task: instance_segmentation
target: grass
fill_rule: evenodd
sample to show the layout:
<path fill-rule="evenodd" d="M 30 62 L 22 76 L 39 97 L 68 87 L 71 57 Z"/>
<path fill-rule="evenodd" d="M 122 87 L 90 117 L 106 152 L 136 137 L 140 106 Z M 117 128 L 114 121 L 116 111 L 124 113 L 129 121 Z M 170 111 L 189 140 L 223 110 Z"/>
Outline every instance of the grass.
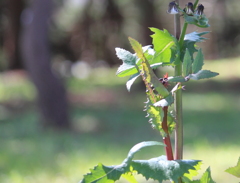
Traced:
<path fill-rule="evenodd" d="M 142 110 L 145 97 L 143 90 L 140 86 L 135 85 L 129 94 L 124 87 L 125 79 L 114 77 L 114 69 L 107 71 L 101 71 L 99 76 L 96 69 L 87 80 L 69 79 L 67 83 L 71 104 L 71 114 L 74 131 L 65 131 L 44 130 L 39 126 L 37 109 L 32 101 L 34 90 L 27 80 L 23 80 L 16 85 L 11 85 L 12 91 L 9 85 L 1 85 L 0 99 L 4 105 L 0 105 L 1 116 L 0 121 L 0 183 L 43 183 L 47 182 L 56 183 L 72 183 L 77 182 L 92 168 L 100 162 L 106 165 L 120 164 L 127 154 L 130 148 L 136 143 L 147 140 L 153 140 L 162 141 L 157 132 L 152 130 Z M 240 100 L 239 89 L 234 85 L 235 79 L 239 77 L 239 73 L 233 73 L 229 76 L 227 71 L 223 70 L 225 61 L 206 63 L 214 69 L 218 65 L 223 71 L 223 76 L 204 82 L 190 82 L 184 92 L 184 141 L 185 147 L 184 158 L 203 160 L 202 172 L 210 165 L 213 178 L 217 183 L 236 182 L 240 180 L 223 171 L 231 166 L 235 166 L 240 155 L 239 133 L 240 125 Z M 164 154 L 164 149 L 157 147 L 152 147 L 137 154 L 135 158 L 150 158 Z M 4 101 L 5 90 L 22 94 L 21 99 L 31 104 L 21 105 L 14 103 L 19 97 L 10 98 Z M 141 183 L 146 181 L 139 177 Z M 25 94 L 30 93 L 30 98 Z"/>

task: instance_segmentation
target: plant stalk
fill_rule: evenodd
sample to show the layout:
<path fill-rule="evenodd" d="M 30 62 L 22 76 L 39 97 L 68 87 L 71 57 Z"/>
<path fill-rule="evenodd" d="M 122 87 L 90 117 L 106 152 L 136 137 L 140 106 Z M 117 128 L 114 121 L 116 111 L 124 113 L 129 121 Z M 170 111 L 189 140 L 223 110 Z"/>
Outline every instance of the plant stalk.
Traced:
<path fill-rule="evenodd" d="M 175 139 L 175 160 L 178 159 L 182 159 L 183 157 L 183 123 L 182 104 L 182 90 L 178 90 L 175 94 L 174 97 L 174 106 L 176 118 L 176 122 Z M 179 40 L 180 52 L 184 51 L 183 50 L 184 39 L 186 32 L 188 24 L 185 21 L 183 27 L 181 32 L 180 29 L 181 31 L 180 19 L 180 15 L 178 14 L 176 14 L 174 18 L 174 23 L 175 37 Z M 179 64 L 175 66 L 175 76 L 182 76 L 182 61 L 180 60 Z M 199 1 L 200 0 L 196 0 L 194 4 L 194 9 L 196 8 Z M 178 183 L 182 183 L 182 181 L 181 176 L 178 180 Z M 175 0 L 176 3 L 179 4 L 179 1 L 181 0 Z"/>
<path fill-rule="evenodd" d="M 195 10 L 198 4 L 199 0 L 196 0 L 194 4 L 194 8 Z"/>
<path fill-rule="evenodd" d="M 176 122 L 175 139 L 175 159 L 182 159 L 183 157 L 183 124 L 182 105 L 182 90 L 179 90 L 175 93 L 174 98 L 174 105 L 176 118 Z M 188 23 L 185 22 L 183 26 L 181 34 L 179 38 L 179 40 L 180 50 L 183 51 L 182 49 L 184 41 L 184 36 L 185 36 L 188 24 Z M 180 61 L 177 63 L 179 64 L 175 66 L 175 76 L 182 76 L 182 61 Z"/>
<path fill-rule="evenodd" d="M 179 14 L 175 14 L 174 19 L 174 33 L 177 40 L 179 40 L 179 39 L 181 32 L 180 17 L 180 15 Z M 177 0 L 176 2 L 178 3 Z"/>
<path fill-rule="evenodd" d="M 182 159 L 183 157 L 183 125 L 182 106 L 182 92 L 183 91 L 179 90 L 175 93 L 174 98 L 174 105 L 176 116 L 176 121 L 175 140 L 175 159 Z M 181 49 L 183 49 L 184 39 L 188 25 L 185 21 L 181 33 L 180 30 L 180 18 L 179 14 L 176 14 L 175 17 L 174 25 L 175 31 L 175 37 L 179 40 L 180 52 L 185 51 Z M 175 66 L 175 76 L 181 76 L 182 74 L 182 61 L 180 61 L 178 65 Z M 194 9 L 196 8 L 199 1 L 200 0 L 196 0 L 194 4 Z M 179 0 L 176 0 L 176 3 L 179 4 Z"/>
<path fill-rule="evenodd" d="M 181 116 L 182 108 L 182 98 L 181 100 L 182 95 L 181 90 L 179 90 L 175 93 L 174 98 L 174 107 L 176 114 L 176 120 L 175 139 L 175 159 L 182 159 L 183 145 L 183 133 Z M 180 16 L 179 14 L 175 14 L 174 19 L 174 28 L 175 36 L 179 41 L 180 39 L 181 29 L 180 20 Z M 178 75 L 182 75 L 182 64 L 180 61 L 179 64 L 175 66 L 175 76 Z M 179 4 L 179 0 L 176 0 L 176 3 Z"/>
<path fill-rule="evenodd" d="M 162 127 L 164 131 L 167 134 L 165 135 L 167 136 L 163 137 L 163 141 L 166 146 L 165 145 L 165 149 L 166 155 L 168 160 L 174 160 L 172 148 L 170 136 L 168 130 L 167 120 L 168 112 L 168 106 L 164 106 L 166 107 L 163 107 L 164 116 L 163 118 Z"/>

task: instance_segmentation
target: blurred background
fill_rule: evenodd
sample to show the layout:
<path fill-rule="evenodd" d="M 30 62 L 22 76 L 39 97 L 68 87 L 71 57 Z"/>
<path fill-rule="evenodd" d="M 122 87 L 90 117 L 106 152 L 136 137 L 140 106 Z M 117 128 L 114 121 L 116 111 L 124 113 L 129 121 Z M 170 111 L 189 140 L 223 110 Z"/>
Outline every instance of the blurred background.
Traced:
<path fill-rule="evenodd" d="M 135 144 L 142 141 L 151 140 L 161 141 L 159 134 L 151 129 L 143 110 L 145 99 L 144 88 L 139 80 L 134 85 L 130 94 L 124 85 L 128 78 L 119 78 L 115 76 L 116 70 L 121 63 L 115 55 L 115 46 L 131 50 L 127 37 L 131 36 L 144 45 L 151 45 L 150 31 L 147 27 L 155 27 L 161 29 L 168 29 L 173 35 L 173 16 L 166 13 L 169 1 L 164 0 L 0 0 L 0 7 L 0 179 L 0 183 L 43 183 L 47 182 L 58 183 L 71 183 L 77 182 L 92 168 L 100 162 L 106 165 L 119 164 L 126 156 L 130 148 Z M 218 183 L 235 182 L 240 181 L 223 171 L 231 166 L 235 166 L 240 155 L 240 51 L 240 5 L 238 0 L 199 0 L 205 7 L 205 13 L 209 20 L 211 26 L 205 30 L 190 25 L 188 31 L 211 31 L 205 37 L 209 39 L 197 46 L 204 48 L 205 62 L 204 68 L 221 73 L 218 77 L 209 80 L 196 82 L 192 81 L 186 84 L 186 89 L 183 93 L 184 117 L 184 159 L 203 159 L 202 172 L 211 165 L 213 179 Z M 150 158 L 164 154 L 163 148 L 153 147 L 137 154 L 136 158 Z M 159 77 L 167 72 L 172 73 L 172 68 L 159 68 Z M 189 1 L 180 1 L 181 8 Z M 145 182 L 145 179 L 139 176 L 139 182 Z M 118 182 L 127 182 L 123 179 Z"/>

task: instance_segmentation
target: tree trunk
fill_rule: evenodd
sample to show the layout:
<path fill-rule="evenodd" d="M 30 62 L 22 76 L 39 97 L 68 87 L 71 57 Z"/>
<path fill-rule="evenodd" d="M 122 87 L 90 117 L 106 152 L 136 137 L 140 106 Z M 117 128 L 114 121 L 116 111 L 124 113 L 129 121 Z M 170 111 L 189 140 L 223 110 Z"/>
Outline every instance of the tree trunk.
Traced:
<path fill-rule="evenodd" d="M 152 38 L 149 36 L 153 34 L 150 30 L 149 27 L 153 27 L 162 28 L 161 22 L 156 19 L 155 12 L 154 1 L 148 0 L 135 0 L 135 1 L 138 6 L 140 13 L 140 23 L 142 26 L 142 30 L 143 40 L 142 44 L 145 45 L 151 45 L 152 43 Z"/>
<path fill-rule="evenodd" d="M 21 28 L 20 23 L 20 16 L 22 12 L 24 5 L 23 1 L 21 0 L 9 0 L 5 2 L 6 11 L 7 23 L 6 27 L 4 31 L 4 49 L 7 56 L 8 62 L 7 67 L 10 69 L 17 69 L 22 68 L 21 57 L 20 58 L 19 38 L 19 33 Z"/>
<path fill-rule="evenodd" d="M 23 28 L 21 44 L 22 52 L 22 57 L 26 68 L 30 76 L 36 87 L 38 94 L 38 101 L 41 113 L 43 118 L 43 122 L 44 126 L 50 126 L 60 128 L 70 128 L 67 103 L 66 93 L 64 87 L 59 78 L 54 75 L 51 69 L 50 54 L 50 46 L 48 36 L 50 19 L 53 6 L 53 2 L 50 0 L 34 0 L 31 6 L 23 12 L 22 17 Z"/>

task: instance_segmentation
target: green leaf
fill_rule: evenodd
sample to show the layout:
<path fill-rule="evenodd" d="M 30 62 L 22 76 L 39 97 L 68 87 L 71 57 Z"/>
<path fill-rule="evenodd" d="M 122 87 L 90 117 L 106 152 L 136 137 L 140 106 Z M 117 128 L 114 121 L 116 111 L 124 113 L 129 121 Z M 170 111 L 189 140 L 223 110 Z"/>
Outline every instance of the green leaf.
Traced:
<path fill-rule="evenodd" d="M 123 63 L 118 69 L 116 75 L 119 77 L 123 77 L 133 75 L 139 72 L 136 67 L 137 64 L 139 66 L 141 62 L 141 59 L 136 56 L 136 54 L 133 54 L 123 49 L 120 48 L 116 48 L 116 52 L 119 58 L 122 59 L 123 59 Z M 155 53 L 153 49 L 152 50 L 151 45 L 146 46 L 142 47 L 142 49 L 144 53 L 145 58 L 148 60 L 152 60 L 153 57 Z M 130 54 L 132 54 L 132 56 L 136 58 L 135 62 L 134 64 L 134 60 L 127 59 L 125 59 L 130 57 L 130 56 Z M 128 54 L 129 54 L 128 56 L 124 56 Z M 159 63 L 158 67 L 160 65 Z"/>
<path fill-rule="evenodd" d="M 120 179 L 121 175 L 122 176 L 131 182 L 136 183 L 135 179 L 132 175 L 133 171 L 143 175 L 147 179 L 152 179 L 157 180 L 161 182 L 165 180 L 177 181 L 179 177 L 183 177 L 185 175 L 193 172 L 197 170 L 197 168 L 201 161 L 197 160 L 177 160 L 167 161 L 166 156 L 162 156 L 154 158 L 147 160 L 132 160 L 135 154 L 143 148 L 151 146 L 160 145 L 165 145 L 159 142 L 153 141 L 148 141 L 146 142 L 142 142 L 138 144 L 131 148 L 126 159 L 119 165 L 110 166 L 106 166 L 100 163 L 93 169 L 90 169 L 91 173 L 86 174 L 83 179 L 79 183 L 112 183 Z"/>
<path fill-rule="evenodd" d="M 124 49 L 120 48 L 116 47 L 118 48 L 115 48 L 116 53 L 117 57 L 123 61 L 124 64 L 125 62 L 125 64 L 134 66 L 136 63 L 137 59 L 136 55 L 135 55 Z"/>
<path fill-rule="evenodd" d="M 211 171 L 209 166 L 208 168 L 203 175 L 200 180 L 200 183 L 215 183 L 212 178 L 211 175 Z"/>
<path fill-rule="evenodd" d="M 169 106 L 174 102 L 174 98 L 173 98 L 172 94 L 169 94 L 168 96 L 163 99 L 162 99 L 159 101 L 153 104 L 153 106 L 158 107 L 162 107 Z"/>
<path fill-rule="evenodd" d="M 188 14 L 184 14 L 184 18 L 187 23 L 190 24 L 195 24 L 195 26 L 198 22 L 199 21 L 195 18 L 197 17 L 186 15 Z"/>
<path fill-rule="evenodd" d="M 210 26 L 208 23 L 208 20 L 205 15 L 198 15 L 194 14 L 193 16 L 191 15 L 192 16 L 185 14 L 184 15 L 185 22 L 187 22 L 189 24 L 193 24 L 197 26 L 202 28 L 206 28 Z"/>
<path fill-rule="evenodd" d="M 123 63 L 118 69 L 116 74 L 120 77 L 122 77 L 126 75 L 127 74 L 131 75 L 131 72 L 136 73 L 137 71 L 137 69 L 135 67 L 136 62 L 138 58 L 133 54 L 126 50 L 121 48 L 115 48 L 116 53 L 117 57 L 123 61 Z"/>
<path fill-rule="evenodd" d="M 132 47 L 136 53 L 137 55 L 141 60 L 141 64 L 139 68 L 141 74 L 145 83 L 145 85 L 149 84 L 153 85 L 155 89 L 158 93 L 159 94 L 164 97 L 168 96 L 169 94 L 168 90 L 164 87 L 162 83 L 160 83 L 157 77 L 154 73 L 150 66 L 148 61 L 143 53 L 142 47 L 140 43 L 132 38 L 129 38 L 130 43 Z"/>
<path fill-rule="evenodd" d="M 138 71 L 137 73 L 132 75 L 128 80 L 126 84 L 127 89 L 130 93 L 130 90 L 132 85 L 135 81 L 140 75 Z M 153 64 L 149 66 L 154 69 L 162 65 L 162 63 L 156 63 L 158 64 Z"/>
<path fill-rule="evenodd" d="M 186 183 L 215 183 L 212 178 L 211 176 L 211 172 L 210 167 L 209 167 L 202 176 L 200 180 L 186 181 Z"/>
<path fill-rule="evenodd" d="M 122 178 L 123 176 L 128 182 L 133 183 L 139 183 L 137 181 L 132 174 L 133 173 L 124 173 L 126 174 L 122 174 Z"/>
<path fill-rule="evenodd" d="M 195 42 L 190 42 L 184 41 L 183 50 L 189 49 L 188 50 L 191 56 L 192 61 L 193 59 L 193 54 L 198 51 L 195 47 Z M 185 51 L 181 53 L 181 55 L 180 59 L 183 60 L 185 53 Z"/>
<path fill-rule="evenodd" d="M 144 56 L 151 66 L 152 67 L 156 68 L 156 66 L 165 65 L 173 65 L 172 63 L 179 53 L 179 49 L 178 42 L 175 37 L 174 37 L 166 30 L 162 31 L 158 29 L 154 28 L 149 28 L 156 34 L 152 35 L 153 39 L 154 50 L 152 49 L 150 45 L 142 47 L 142 49 L 141 50 L 140 45 L 138 42 L 138 46 L 133 44 L 137 44 L 137 42 L 134 42 L 132 38 L 128 39 L 132 40 L 133 46 L 133 50 L 138 54 L 133 54 L 121 48 L 116 48 L 116 53 L 119 59 L 120 58 L 123 62 L 123 64 L 118 68 L 117 72 L 117 76 L 122 77 L 133 75 L 139 72 L 135 66 L 139 67 L 141 62 L 142 62 L 143 56 Z M 138 51 L 135 50 L 137 48 Z"/>
<path fill-rule="evenodd" d="M 140 43 L 134 39 L 130 37 L 128 39 L 130 43 L 138 58 L 143 59 L 144 59 L 144 55 L 142 47 Z"/>
<path fill-rule="evenodd" d="M 153 141 L 145 141 L 147 142 L 143 142 L 139 143 L 132 147 L 128 154 L 127 158 L 123 161 L 123 163 L 119 165 L 107 166 L 104 165 L 100 163 L 93 169 L 90 169 L 91 173 L 84 175 L 84 179 L 79 182 L 82 183 L 112 183 L 119 179 L 121 176 L 122 174 L 128 180 L 132 180 L 133 183 L 135 179 L 128 173 L 132 173 L 131 172 L 129 168 L 132 161 L 132 159 L 136 152 L 140 151 L 141 149 L 146 147 L 158 145 L 162 145 L 165 146 L 164 144 L 159 142 Z"/>
<path fill-rule="evenodd" d="M 149 62 L 152 61 L 153 58 L 155 53 L 154 48 L 153 50 L 152 45 L 150 45 L 142 47 L 144 54 L 145 57 Z"/>
<path fill-rule="evenodd" d="M 178 82 L 173 88 L 171 91 L 172 95 L 174 95 L 174 93 L 178 90 L 183 88 L 181 84 L 181 83 Z"/>
<path fill-rule="evenodd" d="M 186 50 L 183 61 L 183 75 L 186 76 L 190 74 L 192 67 L 192 61 L 191 56 L 188 49 L 186 49 Z"/>
<path fill-rule="evenodd" d="M 204 65 L 204 61 L 203 63 L 204 59 L 204 57 L 201 49 L 199 49 L 195 59 L 194 60 L 192 68 L 192 72 L 195 73 L 196 73 L 201 70 L 203 65 Z"/>
<path fill-rule="evenodd" d="M 133 75 L 129 78 L 129 79 L 126 84 L 127 90 L 130 92 L 131 87 L 134 82 L 140 75 L 141 74 L 137 73 Z"/>
<path fill-rule="evenodd" d="M 187 81 L 184 77 L 180 76 L 176 76 L 174 77 L 168 77 L 168 82 L 186 82 Z"/>
<path fill-rule="evenodd" d="M 159 66 L 163 66 L 163 63 L 154 63 L 156 64 L 152 64 L 149 66 L 153 69 L 155 69 L 159 67 Z"/>
<path fill-rule="evenodd" d="M 169 180 L 177 182 L 179 178 L 183 176 L 184 174 L 189 173 L 189 170 L 195 170 L 195 166 L 202 161 L 196 160 L 176 160 L 168 161 L 165 156 L 160 156 L 160 157 L 147 160 L 133 160 L 131 164 L 132 168 L 138 172 L 138 173 L 143 175 L 147 180 L 151 178 L 152 179 L 157 180 L 161 182 L 165 180 Z"/>
<path fill-rule="evenodd" d="M 118 69 L 116 75 L 119 77 L 123 77 L 131 75 L 138 73 L 138 71 L 135 66 L 130 65 L 123 63 Z"/>
<path fill-rule="evenodd" d="M 168 127 L 168 131 L 170 135 L 174 130 L 176 125 L 174 114 L 173 116 L 172 112 L 172 110 L 171 112 L 168 112 L 167 123 Z"/>
<path fill-rule="evenodd" d="M 206 34 L 210 32 L 203 32 L 199 33 L 195 32 L 191 32 L 193 33 L 186 34 L 184 38 L 184 41 L 183 50 L 186 50 L 186 48 L 188 49 L 190 54 L 192 58 L 193 61 L 193 54 L 198 51 L 195 47 L 195 45 L 197 42 L 201 42 L 207 38 L 201 37 L 201 36 Z M 181 57 L 181 61 L 183 59 L 184 53 Z"/>
<path fill-rule="evenodd" d="M 201 15 L 203 16 L 197 16 L 199 17 L 197 26 L 202 28 L 206 28 L 211 26 L 208 24 L 209 19 L 208 21 L 208 17 L 207 19 L 205 15 Z"/>
<path fill-rule="evenodd" d="M 164 130 L 162 128 L 162 122 L 164 115 L 164 111 L 163 113 L 162 107 L 158 107 L 154 106 L 152 102 L 151 102 L 149 98 L 148 99 L 147 103 L 146 101 L 145 111 L 147 111 L 147 116 L 145 116 L 149 118 L 149 122 L 151 125 L 153 129 L 157 129 L 161 134 L 164 138 L 166 135 L 166 134 Z M 168 126 L 168 130 L 170 134 L 171 134 L 175 127 L 175 123 L 173 115 L 169 112 L 168 113 L 167 122 Z M 166 100 L 165 102 L 167 102 Z"/>
<path fill-rule="evenodd" d="M 239 157 L 237 165 L 235 167 L 231 167 L 225 170 L 225 172 L 227 172 L 239 178 L 240 178 L 240 157 Z"/>
<path fill-rule="evenodd" d="M 175 40 L 173 39 L 175 39 L 168 31 L 164 29 L 163 31 L 156 28 L 150 28 L 151 31 L 155 33 L 156 34 L 151 35 L 151 36 L 153 39 L 154 50 L 157 52 L 159 52 L 159 54 L 164 50 L 168 49 L 175 44 Z"/>
<path fill-rule="evenodd" d="M 220 74 L 218 73 L 207 70 L 201 70 L 197 72 L 198 73 L 191 74 L 190 73 L 189 78 L 194 80 L 205 79 L 217 76 L 218 75 Z"/>
<path fill-rule="evenodd" d="M 127 165 L 123 164 L 116 166 L 106 166 L 99 163 L 94 169 L 90 169 L 91 173 L 84 175 L 84 179 L 79 183 L 113 183 L 121 177 L 121 175 L 128 171 Z"/>
<path fill-rule="evenodd" d="M 155 53 L 153 60 L 152 60 L 148 63 L 152 64 L 161 62 L 171 65 L 171 64 L 175 58 L 179 51 L 178 40 L 177 42 L 176 38 L 171 35 L 167 30 L 163 30 L 163 31 L 156 28 L 150 28 L 150 30 L 154 32 L 154 34 L 150 36 L 153 38 L 153 42 Z"/>
<path fill-rule="evenodd" d="M 162 146 L 166 146 L 163 143 L 155 141 L 143 141 L 145 142 L 141 142 L 133 146 L 130 150 L 127 157 L 124 161 L 124 163 L 130 163 L 128 162 L 132 161 L 133 158 L 136 152 L 138 152 L 143 148 L 151 146 L 161 145 Z"/>
<path fill-rule="evenodd" d="M 163 98 L 169 95 L 169 92 L 168 91 L 161 82 L 160 83 L 157 77 L 149 65 L 149 64 L 146 59 L 145 61 L 142 62 L 142 68 L 140 68 L 142 76 L 143 76 L 143 80 L 145 81 L 145 85 L 151 84 L 154 87 L 158 94 L 160 94 Z"/>
<path fill-rule="evenodd" d="M 172 65 L 171 61 L 170 63 L 171 55 L 171 49 L 166 49 L 161 52 L 155 52 L 155 54 L 152 60 L 149 61 L 150 64 L 159 63 L 161 63 L 165 65 Z"/>
<path fill-rule="evenodd" d="M 184 174 L 184 176 L 182 178 L 186 183 L 191 182 L 191 181 L 193 177 L 198 175 L 198 172 L 201 168 L 202 162 L 198 163 L 195 167 L 194 165 L 195 170 L 189 170 L 189 173 Z"/>
<path fill-rule="evenodd" d="M 147 112 L 147 116 L 145 116 L 149 118 L 149 122 L 151 125 L 153 129 L 157 129 L 162 135 L 163 136 L 165 136 L 165 133 L 163 129 L 162 128 L 162 121 L 164 114 L 162 108 L 153 106 L 153 104 L 148 97 L 148 101 L 146 103 L 145 109 Z"/>
<path fill-rule="evenodd" d="M 162 128 L 162 122 L 164 115 L 164 111 L 163 113 L 162 107 L 155 106 L 153 105 L 152 104 L 149 99 L 148 100 L 146 103 L 145 109 L 147 112 L 147 117 L 149 118 L 149 122 L 151 125 L 153 129 L 157 129 L 161 134 L 164 138 L 166 135 L 165 131 Z M 171 134 L 175 127 L 175 123 L 173 115 L 169 112 L 168 113 L 167 122 L 168 126 L 168 130 L 170 134 Z M 163 104 L 158 104 L 161 105 L 167 105 L 173 101 L 170 101 L 170 102 L 163 99 L 158 102 Z M 173 100 L 172 96 L 171 99 L 168 100 Z M 156 105 L 156 103 L 154 104 Z"/>
<path fill-rule="evenodd" d="M 199 32 L 193 32 L 185 35 L 184 37 L 184 41 L 195 42 L 195 43 L 198 42 L 203 42 L 201 41 L 208 39 L 200 36 L 207 34 L 208 33 L 210 32 L 208 31 L 204 31 L 206 32 L 197 33 Z"/>
<path fill-rule="evenodd" d="M 171 55 L 170 62 L 172 65 L 173 66 L 174 66 L 180 63 L 181 62 L 179 58 L 180 56 L 180 48 L 178 42 L 174 44 L 176 44 L 176 46 L 171 47 Z"/>

